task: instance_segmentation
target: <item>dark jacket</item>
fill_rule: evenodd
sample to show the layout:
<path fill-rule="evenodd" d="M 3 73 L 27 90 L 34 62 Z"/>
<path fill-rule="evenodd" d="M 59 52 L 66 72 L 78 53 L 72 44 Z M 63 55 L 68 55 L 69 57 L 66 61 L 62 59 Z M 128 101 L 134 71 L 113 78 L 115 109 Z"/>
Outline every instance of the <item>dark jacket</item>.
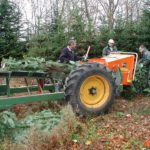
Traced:
<path fill-rule="evenodd" d="M 142 57 L 139 61 L 139 63 L 143 63 L 143 65 L 149 65 L 150 63 L 150 50 L 149 52 L 146 48 L 142 53 Z"/>
<path fill-rule="evenodd" d="M 102 55 L 105 56 L 109 55 L 111 51 L 110 47 L 108 46 L 106 46 L 103 50 Z M 117 51 L 117 48 L 118 47 L 114 46 L 112 51 Z"/>
<path fill-rule="evenodd" d="M 74 52 L 73 50 L 69 50 L 68 48 L 64 48 L 61 53 L 59 57 L 60 62 L 66 62 L 73 61 L 77 61 L 81 60 L 81 57 L 77 56 Z"/>

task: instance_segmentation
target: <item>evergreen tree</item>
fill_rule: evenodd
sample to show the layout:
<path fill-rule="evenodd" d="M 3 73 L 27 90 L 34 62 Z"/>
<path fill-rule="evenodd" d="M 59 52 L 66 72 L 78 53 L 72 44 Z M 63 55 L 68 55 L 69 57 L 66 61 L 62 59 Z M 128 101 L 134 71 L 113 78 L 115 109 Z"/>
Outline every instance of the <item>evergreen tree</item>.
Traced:
<path fill-rule="evenodd" d="M 137 31 L 138 29 L 138 41 L 140 45 L 142 43 L 146 45 L 149 50 L 150 50 L 150 0 L 147 0 L 145 3 L 145 9 L 143 11 L 143 15 L 141 16 L 141 20 L 140 22 Z"/>
<path fill-rule="evenodd" d="M 20 31 L 21 27 L 20 24 L 21 14 L 18 8 L 14 3 L 7 0 L 0 0 L 0 59 L 2 59 L 4 57 L 8 57 L 10 56 L 15 57 L 20 56 L 21 52 L 21 46 L 19 41 L 20 35 Z"/>
<path fill-rule="evenodd" d="M 35 35 L 31 38 L 29 46 L 29 55 L 36 56 L 40 56 L 44 57 L 48 59 L 56 60 L 58 57 L 61 51 L 66 45 L 69 39 L 74 38 L 77 42 L 77 53 L 79 52 L 80 56 L 84 54 L 90 44 L 91 50 L 89 56 L 92 57 L 101 57 L 103 48 L 107 45 L 109 38 L 113 38 L 119 51 L 131 52 L 135 52 L 139 45 L 143 43 L 150 49 L 150 29 L 149 31 L 150 23 L 150 0 L 146 0 L 145 7 L 143 12 L 139 18 L 131 19 L 124 19 L 124 15 L 121 10 L 115 18 L 114 28 L 110 30 L 108 26 L 105 18 L 104 17 L 99 28 L 99 30 L 94 28 L 94 26 L 89 27 L 81 8 L 76 7 L 70 11 L 70 18 L 69 22 L 60 19 L 58 0 L 54 5 L 52 14 L 52 21 L 47 28 L 43 24 L 43 30 L 39 32 L 39 35 Z"/>
<path fill-rule="evenodd" d="M 131 52 L 135 51 L 138 45 L 137 41 L 138 39 L 136 27 L 136 22 L 134 22 L 130 21 L 132 22 L 127 22 L 124 27 L 119 29 L 120 28 L 115 29 L 117 42 L 117 45 L 120 51 Z"/>
<path fill-rule="evenodd" d="M 58 59 L 58 57 L 63 47 L 66 46 L 67 42 L 67 37 L 64 31 L 64 27 L 59 16 L 58 7 L 58 3 L 56 2 L 53 7 L 54 8 L 53 13 L 52 19 L 50 23 L 49 24 L 45 29 L 43 24 L 43 30 L 40 30 L 39 34 L 34 34 L 29 42 L 29 46 L 28 53 L 29 56 L 38 57 L 43 57 L 49 60 L 54 60 Z"/>

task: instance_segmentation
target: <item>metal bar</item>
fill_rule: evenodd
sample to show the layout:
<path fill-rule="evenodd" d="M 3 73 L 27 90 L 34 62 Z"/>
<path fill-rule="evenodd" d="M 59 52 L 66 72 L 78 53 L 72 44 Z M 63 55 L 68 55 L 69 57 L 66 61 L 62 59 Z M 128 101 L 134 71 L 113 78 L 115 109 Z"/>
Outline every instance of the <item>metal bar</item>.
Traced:
<path fill-rule="evenodd" d="M 133 82 L 135 79 L 136 72 L 138 60 L 138 54 L 136 53 L 135 52 L 136 58 L 134 69 L 133 78 Z"/>
<path fill-rule="evenodd" d="M 21 93 L 28 92 L 26 87 L 22 87 L 16 88 L 12 87 L 14 88 L 10 88 L 10 93 L 12 94 L 17 93 Z M 45 91 L 54 91 L 54 85 L 45 85 L 43 89 Z M 38 90 L 38 86 L 36 85 L 34 86 L 29 86 L 31 92 L 39 91 Z M 1 86 L 0 88 L 1 90 Z"/>
<path fill-rule="evenodd" d="M 1 78 L 10 77 L 10 74 L 13 72 L 9 71 L 0 71 L 0 76 Z"/>
<path fill-rule="evenodd" d="M 28 92 L 26 87 L 21 87 L 15 88 L 17 87 L 14 87 L 10 88 L 10 94 L 19 93 L 24 93 Z M 55 90 L 55 89 L 54 85 L 45 85 L 43 89 L 43 91 L 47 91 L 54 92 Z M 6 95 L 7 93 L 7 85 L 0 85 L 0 95 Z M 37 85 L 35 86 L 29 86 L 31 92 L 35 92 L 38 91 L 38 86 Z"/>
<path fill-rule="evenodd" d="M 18 93 L 23 93 L 28 92 L 27 87 L 21 87 L 17 88 L 13 87 L 14 88 L 10 88 L 10 92 L 11 94 Z M 30 91 L 35 92 L 33 91 L 37 91 L 37 86 L 30 86 Z"/>
<path fill-rule="evenodd" d="M 41 95 L 43 92 L 43 90 L 44 84 L 42 79 L 38 79 L 38 91 Z"/>
<path fill-rule="evenodd" d="M 0 85 L 0 93 L 7 93 L 7 85 Z"/>
<path fill-rule="evenodd" d="M 60 92 L 56 93 L 51 93 L 45 94 L 35 95 L 27 96 L 17 97 L 1 98 L 0 101 L 0 109 L 8 108 L 9 107 L 17 104 L 21 104 L 34 102 L 47 101 L 51 101 L 60 100 L 64 99 L 64 94 L 63 92 Z"/>
<path fill-rule="evenodd" d="M 2 84 L 6 85 L 6 78 L 4 78 L 2 82 Z"/>
<path fill-rule="evenodd" d="M 89 54 L 91 47 L 89 46 L 88 45 L 88 49 L 85 55 L 84 61 L 86 61 L 89 55 Z"/>
<path fill-rule="evenodd" d="M 28 83 L 27 78 L 24 78 L 24 79 L 28 93 L 29 93 L 30 96 L 31 94 L 31 93 Z"/>
<path fill-rule="evenodd" d="M 10 87 L 9 83 L 10 79 L 9 77 L 6 77 L 6 81 L 7 89 L 7 96 L 10 96 Z"/>
<path fill-rule="evenodd" d="M 40 72 L 26 71 L 0 71 L 0 77 L 11 77 L 9 76 L 14 77 L 23 77 L 21 78 L 27 77 L 40 78 L 44 78 L 44 79 L 48 77 L 48 73 L 44 72 Z"/>

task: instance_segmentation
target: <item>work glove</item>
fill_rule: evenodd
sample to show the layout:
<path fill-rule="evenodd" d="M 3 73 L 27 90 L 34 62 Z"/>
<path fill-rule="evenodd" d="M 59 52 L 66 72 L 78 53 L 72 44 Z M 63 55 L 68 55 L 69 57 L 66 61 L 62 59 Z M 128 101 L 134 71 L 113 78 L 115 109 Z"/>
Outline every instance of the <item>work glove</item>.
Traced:
<path fill-rule="evenodd" d="M 70 64 L 74 65 L 75 63 L 75 61 L 69 61 Z"/>
<path fill-rule="evenodd" d="M 82 56 L 82 59 L 85 59 L 86 57 L 86 55 Z"/>
<path fill-rule="evenodd" d="M 86 59 L 86 55 L 82 56 L 82 61 L 88 61 L 84 59 Z M 88 58 L 88 57 L 87 56 L 87 58 Z"/>
<path fill-rule="evenodd" d="M 141 63 L 139 64 L 140 68 L 143 68 L 143 63 Z"/>
<path fill-rule="evenodd" d="M 3 68 L 4 70 L 5 66 L 5 63 L 3 63 L 2 65 L 1 63 L 1 68 Z"/>

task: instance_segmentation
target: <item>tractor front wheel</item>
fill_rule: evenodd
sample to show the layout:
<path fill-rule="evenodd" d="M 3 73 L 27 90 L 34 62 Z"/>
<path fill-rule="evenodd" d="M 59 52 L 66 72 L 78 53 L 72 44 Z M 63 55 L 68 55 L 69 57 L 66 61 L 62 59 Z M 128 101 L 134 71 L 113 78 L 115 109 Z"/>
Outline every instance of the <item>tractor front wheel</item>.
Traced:
<path fill-rule="evenodd" d="M 112 76 L 111 71 L 104 66 L 100 64 L 96 63 L 88 63 L 80 66 L 70 73 L 69 77 L 66 80 L 65 90 L 66 100 L 68 100 L 73 107 L 74 110 L 78 113 L 83 115 L 94 114 L 96 115 L 104 113 L 109 109 L 112 104 L 113 101 L 115 96 L 115 89 L 116 89 L 114 80 Z"/>

